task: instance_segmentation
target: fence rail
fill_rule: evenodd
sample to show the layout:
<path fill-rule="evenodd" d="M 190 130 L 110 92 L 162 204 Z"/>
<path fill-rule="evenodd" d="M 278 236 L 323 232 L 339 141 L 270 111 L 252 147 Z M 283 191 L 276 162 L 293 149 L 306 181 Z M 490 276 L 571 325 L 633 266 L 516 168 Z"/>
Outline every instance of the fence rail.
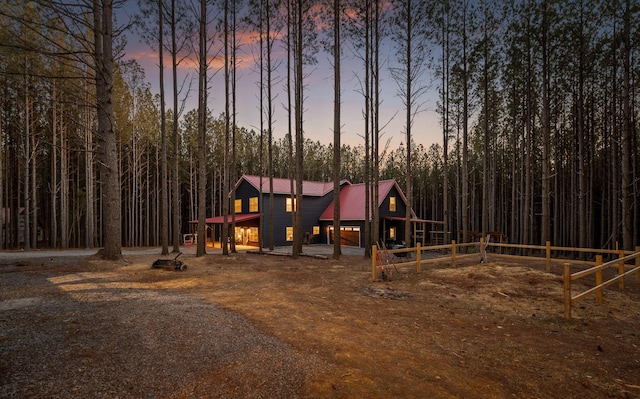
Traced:
<path fill-rule="evenodd" d="M 419 243 L 413 248 L 393 249 L 386 249 L 386 253 L 395 255 L 399 263 L 394 263 L 394 267 L 415 267 L 417 272 L 421 272 L 421 265 L 426 264 L 440 262 L 446 259 L 450 259 L 453 267 L 457 266 L 455 261 L 479 255 L 477 253 L 473 254 L 458 254 L 459 248 L 468 248 L 480 246 L 478 242 L 474 243 L 457 244 L 453 239 L 451 244 L 438 245 L 422 247 Z M 375 281 L 378 279 L 377 275 L 382 266 L 379 259 L 377 245 L 372 245 L 372 280 Z M 433 251 L 436 250 L 447 250 L 451 252 L 450 256 L 431 259 L 422 259 L 422 253 L 428 251 Z M 408 255 L 414 255 L 414 260 L 401 262 L 400 258 L 412 258 Z"/>
<path fill-rule="evenodd" d="M 564 316 L 566 320 L 571 320 L 571 308 L 574 303 L 592 294 L 595 294 L 597 303 L 601 304 L 603 301 L 603 289 L 618 281 L 620 290 L 624 290 L 624 277 L 632 273 L 636 273 L 636 280 L 640 280 L 640 247 L 636 247 L 636 252 L 625 256 L 622 252 L 620 258 L 612 260 L 603 264 L 601 255 L 596 255 L 596 266 L 571 274 L 571 263 L 565 262 L 563 266 L 564 298 Z M 593 274 L 595 274 L 596 286 L 572 296 L 572 281 L 574 281 Z M 617 267 L 617 275 L 604 282 L 602 271 L 612 267 Z M 635 264 L 630 270 L 626 270 L 626 263 L 635 259 Z"/>
<path fill-rule="evenodd" d="M 582 264 L 586 262 L 583 260 L 576 260 L 568 259 L 552 258 L 552 252 L 556 252 L 569 253 L 573 252 L 580 253 L 603 254 L 619 255 L 619 257 L 635 253 L 636 251 L 626 251 L 618 249 L 600 249 L 586 248 L 568 247 L 552 246 L 548 240 L 544 246 L 536 245 L 511 244 L 487 242 L 485 247 L 491 247 L 503 249 L 529 249 L 533 250 L 544 251 L 544 256 L 538 257 L 531 255 L 524 256 L 520 255 L 500 254 L 499 255 L 504 257 L 519 258 L 526 258 L 530 259 L 531 257 L 543 259 L 546 263 L 546 271 L 550 271 L 551 262 L 555 259 L 559 260 L 563 263 L 571 263 Z"/>
<path fill-rule="evenodd" d="M 487 255 L 486 251 L 487 247 L 521 249 L 530 249 L 544 251 L 545 255 L 541 257 L 504 254 L 492 254 L 492 256 L 520 259 L 538 259 L 546 262 L 546 270 L 550 271 L 551 261 L 560 261 L 563 265 L 564 299 L 564 311 L 565 319 L 571 319 L 571 305 L 592 294 L 596 294 L 596 302 L 602 303 L 603 289 L 618 281 L 620 290 L 624 289 L 624 277 L 636 272 L 636 280 L 640 280 L 640 246 L 636 247 L 634 251 L 565 247 L 551 246 L 549 242 L 542 246 L 485 242 L 481 239 L 480 243 L 457 244 L 453 239 L 451 244 L 439 245 L 422 247 L 418 244 L 415 248 L 410 248 L 387 250 L 388 253 L 398 256 L 398 260 L 415 253 L 415 260 L 394 263 L 394 267 L 415 267 L 417 272 L 421 271 L 421 265 L 449 260 L 454 268 L 458 260 L 480 255 L 480 259 L 487 260 Z M 591 253 L 596 254 L 595 262 L 555 258 L 551 257 L 552 251 L 561 252 Z M 588 276 L 595 273 L 596 285 L 585 291 L 572 296 L 572 281 Z M 372 281 L 377 280 L 378 261 L 377 246 L 372 246 Z M 440 250 L 450 251 L 450 255 L 429 259 L 422 259 L 422 252 Z M 617 266 L 617 275 L 607 281 L 603 281 L 602 271 Z M 571 273 L 571 263 L 576 264 L 596 265 L 587 269 Z M 460 255 L 457 251 L 461 248 L 470 248 L 478 247 L 480 252 Z M 617 254 L 619 258 L 603 263 L 603 254 Z M 630 270 L 626 270 L 626 264 L 635 259 L 635 265 Z"/>

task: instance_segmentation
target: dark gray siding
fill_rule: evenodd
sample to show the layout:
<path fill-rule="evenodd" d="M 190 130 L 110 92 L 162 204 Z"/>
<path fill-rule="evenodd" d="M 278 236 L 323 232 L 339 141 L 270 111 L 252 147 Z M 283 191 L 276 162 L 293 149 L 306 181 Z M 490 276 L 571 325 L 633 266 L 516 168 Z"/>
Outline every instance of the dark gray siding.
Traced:
<path fill-rule="evenodd" d="M 406 205 L 403 200 L 395 186 L 394 186 L 384 200 L 380 207 L 380 217 L 400 217 L 404 218 L 406 215 Z M 390 211 L 390 197 L 396 197 L 396 211 L 394 212 Z"/>
<path fill-rule="evenodd" d="M 320 223 L 319 217 L 333 200 L 333 193 L 331 192 L 321 197 L 313 197 L 307 196 L 303 198 L 302 207 L 302 221 L 303 235 L 308 235 L 309 243 L 328 243 L 327 228 L 334 223 L 328 221 Z M 390 227 L 396 227 L 396 240 L 401 240 L 404 233 L 404 221 L 385 220 L 382 224 L 382 218 L 389 217 L 405 218 L 406 214 L 406 205 L 403 201 L 398 189 L 394 186 L 380 206 L 380 215 L 381 219 L 380 230 L 380 238 L 388 241 Z M 293 243 L 286 240 L 286 229 L 293 225 L 291 212 L 286 212 L 286 199 L 290 195 L 276 194 L 274 198 L 273 219 L 273 241 L 275 246 L 287 246 Z M 242 199 L 242 213 L 249 213 L 249 198 L 259 196 L 258 190 L 247 182 L 243 180 L 236 191 L 236 199 Z M 265 246 L 269 246 L 269 234 L 270 230 L 269 215 L 270 193 L 263 193 L 261 204 L 263 216 L 263 242 Z M 360 247 L 364 246 L 364 222 L 343 220 L 341 226 L 360 227 Z M 390 197 L 396 197 L 396 212 L 389 211 Z M 313 235 L 313 226 L 321 226 L 319 235 Z M 352 238 L 354 233 L 348 233 Z"/>
<path fill-rule="evenodd" d="M 282 195 L 276 194 L 274 197 L 273 222 L 274 246 L 280 246 L 291 245 L 291 242 L 286 241 L 286 229 L 288 226 L 292 226 L 292 213 L 286 211 L 286 201 L 287 195 Z M 266 197 L 265 202 L 265 228 L 263 229 L 264 233 L 264 242 L 268 243 L 269 226 L 268 222 L 269 204 L 269 199 L 268 194 L 265 194 Z"/>
<path fill-rule="evenodd" d="M 249 213 L 249 199 L 253 197 L 259 197 L 259 191 L 249 183 L 247 181 L 243 180 L 236 190 L 236 199 L 242 199 L 242 212 L 239 213 L 245 214 Z M 231 207 L 235 206 L 231 203 Z"/>

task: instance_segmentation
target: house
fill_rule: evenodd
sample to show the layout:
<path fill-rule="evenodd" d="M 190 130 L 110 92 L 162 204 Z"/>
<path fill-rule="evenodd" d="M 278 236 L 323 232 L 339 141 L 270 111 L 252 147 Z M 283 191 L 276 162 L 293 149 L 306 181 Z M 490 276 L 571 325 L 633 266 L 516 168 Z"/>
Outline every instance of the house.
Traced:
<path fill-rule="evenodd" d="M 406 216 L 407 199 L 395 180 L 385 180 L 378 183 L 378 203 L 380 222 L 380 239 L 387 243 L 403 241 Z M 362 183 L 345 186 L 341 189 L 340 200 L 341 241 L 345 245 L 364 246 L 365 214 L 365 193 L 366 185 Z M 325 233 L 327 243 L 333 243 L 333 222 L 334 206 L 332 202 L 319 217 L 321 230 Z M 424 222 L 416 218 L 415 213 L 411 209 L 411 220 L 415 225 Z M 425 230 L 421 226 L 420 231 Z"/>
<path fill-rule="evenodd" d="M 295 197 L 292 193 L 291 180 L 282 178 L 273 178 L 273 187 L 270 186 L 269 178 L 249 175 L 242 175 L 235 186 L 234 216 L 228 215 L 227 220 L 230 226 L 235 217 L 235 230 L 233 234 L 237 244 L 259 246 L 259 233 L 263 230 L 263 246 L 269 246 L 269 238 L 272 230 L 274 247 L 291 245 L 293 240 L 293 211 L 296 205 Z M 333 242 L 333 182 L 324 182 L 304 181 L 302 191 L 303 199 L 302 226 L 305 244 L 324 243 L 329 244 Z M 344 179 L 340 184 L 341 238 L 343 245 L 364 247 L 365 242 L 364 235 L 365 213 L 365 184 L 352 184 Z M 380 238 L 386 242 L 403 240 L 407 201 L 402 191 L 395 180 L 379 181 L 378 190 L 379 194 Z M 423 243 L 426 226 L 430 221 L 417 219 L 411 210 L 411 220 L 414 238 Z M 214 233 L 212 239 L 216 241 L 220 240 L 224 215 L 206 219 L 206 223 Z M 273 192 L 273 216 L 269 216 L 271 197 Z"/>

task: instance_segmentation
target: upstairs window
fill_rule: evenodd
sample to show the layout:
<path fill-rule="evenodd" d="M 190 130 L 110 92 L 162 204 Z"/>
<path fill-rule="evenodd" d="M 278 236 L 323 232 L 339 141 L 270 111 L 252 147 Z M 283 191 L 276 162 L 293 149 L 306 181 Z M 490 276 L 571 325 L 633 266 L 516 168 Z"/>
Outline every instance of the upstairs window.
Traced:
<path fill-rule="evenodd" d="M 249 200 L 249 212 L 258 212 L 258 197 L 251 197 Z"/>
<path fill-rule="evenodd" d="M 296 205 L 297 203 L 295 198 L 289 197 L 287 198 L 286 199 L 286 212 L 292 212 L 296 210 Z"/>
<path fill-rule="evenodd" d="M 238 214 L 242 213 L 242 199 L 237 199 L 235 200 L 234 209 L 235 213 Z"/>
<path fill-rule="evenodd" d="M 394 212 L 396 211 L 396 197 L 393 196 L 389 198 L 389 211 Z"/>

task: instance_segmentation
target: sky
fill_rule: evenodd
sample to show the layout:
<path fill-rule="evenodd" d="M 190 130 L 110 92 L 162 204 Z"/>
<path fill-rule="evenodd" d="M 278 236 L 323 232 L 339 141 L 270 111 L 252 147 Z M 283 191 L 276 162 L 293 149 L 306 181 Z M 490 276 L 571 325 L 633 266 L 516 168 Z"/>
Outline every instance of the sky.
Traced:
<path fill-rule="evenodd" d="M 316 54 L 317 64 L 305 67 L 304 109 L 303 124 L 305 138 L 327 145 L 333 142 L 334 73 L 330 54 L 321 51 Z M 359 82 L 355 72 L 364 76 L 362 62 L 353 57 L 348 43 L 343 41 L 341 75 L 342 96 L 341 118 L 342 128 L 341 143 L 355 146 L 364 143 L 363 97 L 359 92 Z M 390 140 L 389 147 L 394 148 L 406 141 L 405 127 L 406 111 L 398 95 L 397 84 L 390 75 L 389 66 L 395 61 L 393 45 L 388 44 L 382 48 L 381 99 L 380 125 L 383 129 L 380 140 L 382 145 Z M 237 125 L 259 131 L 260 121 L 258 84 L 259 76 L 249 45 L 242 45 L 240 49 L 240 62 L 237 74 Z M 434 143 L 442 144 L 442 134 L 438 115 L 435 110 L 437 101 L 437 93 L 432 72 L 427 69 L 423 77 L 424 83 L 429 89 L 423 99 L 422 110 L 416 117 L 412 129 L 412 136 L 415 143 L 428 147 Z M 158 55 L 131 30 L 126 33 L 127 39 L 124 60 L 135 60 L 144 68 L 146 79 L 155 95 L 159 92 Z M 208 106 L 215 117 L 224 112 L 224 74 L 218 67 L 223 64 L 220 59 L 211 60 Z M 273 93 L 277 96 L 273 104 L 275 115 L 274 138 L 278 139 L 285 136 L 287 130 L 286 93 L 281 84 L 274 86 Z M 178 70 L 178 79 L 181 83 L 184 79 L 191 83 L 191 91 L 186 102 L 185 112 L 197 108 L 197 64 L 186 61 Z M 169 55 L 165 53 L 165 91 L 167 109 L 172 109 L 172 84 Z M 133 7 L 126 7 L 119 19 L 125 19 L 136 12 L 134 0 L 129 0 Z M 287 75 L 284 63 L 276 74 L 280 80 Z"/>

